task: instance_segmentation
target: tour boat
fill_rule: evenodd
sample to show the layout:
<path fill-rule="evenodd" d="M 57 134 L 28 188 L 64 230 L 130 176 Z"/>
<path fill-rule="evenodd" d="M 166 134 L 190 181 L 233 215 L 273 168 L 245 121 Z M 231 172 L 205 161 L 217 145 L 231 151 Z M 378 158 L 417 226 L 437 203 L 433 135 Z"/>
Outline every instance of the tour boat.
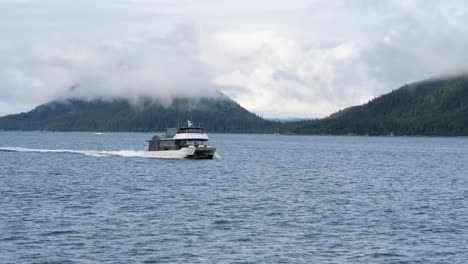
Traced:
<path fill-rule="evenodd" d="M 191 121 L 187 121 L 187 127 L 168 128 L 165 135 L 156 135 L 149 141 L 148 153 L 153 153 L 159 157 L 179 157 L 197 159 L 212 159 L 217 148 L 208 145 L 208 136 L 202 127 L 195 127 Z"/>

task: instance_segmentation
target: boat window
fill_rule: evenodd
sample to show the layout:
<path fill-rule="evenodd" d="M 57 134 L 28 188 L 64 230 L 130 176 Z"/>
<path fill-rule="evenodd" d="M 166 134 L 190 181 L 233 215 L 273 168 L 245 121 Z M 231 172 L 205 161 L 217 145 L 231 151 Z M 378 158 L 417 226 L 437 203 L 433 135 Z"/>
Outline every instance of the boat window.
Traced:
<path fill-rule="evenodd" d="M 203 130 L 199 128 L 183 128 L 185 129 L 181 129 L 180 128 L 179 133 L 203 133 Z"/>
<path fill-rule="evenodd" d="M 185 141 L 183 145 L 190 146 L 196 146 L 205 145 L 207 144 L 206 141 L 201 140 L 197 140 L 195 141 L 191 140 L 189 141 Z"/>

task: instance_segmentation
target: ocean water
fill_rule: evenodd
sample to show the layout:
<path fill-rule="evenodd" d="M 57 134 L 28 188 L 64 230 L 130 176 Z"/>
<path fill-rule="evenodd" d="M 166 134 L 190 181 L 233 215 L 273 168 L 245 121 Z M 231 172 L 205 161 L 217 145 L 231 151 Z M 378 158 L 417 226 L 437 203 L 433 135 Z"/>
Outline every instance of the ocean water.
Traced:
<path fill-rule="evenodd" d="M 218 148 L 218 155 L 212 160 L 159 159 L 146 157 L 144 151 L 151 134 L 139 133 L 102 133 L 0 132 L 0 263 L 451 263 L 468 263 L 468 138 L 348 137 L 251 135 L 211 135 L 211 143 Z"/>

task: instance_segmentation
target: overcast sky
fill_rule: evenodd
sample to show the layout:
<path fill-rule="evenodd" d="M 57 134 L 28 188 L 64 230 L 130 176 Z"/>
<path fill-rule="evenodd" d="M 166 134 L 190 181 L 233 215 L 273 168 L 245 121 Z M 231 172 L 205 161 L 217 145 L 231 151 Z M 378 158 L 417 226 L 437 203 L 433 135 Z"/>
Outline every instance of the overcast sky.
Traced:
<path fill-rule="evenodd" d="M 468 70 L 468 5 L 465 1 L 349 0 L 229 0 L 84 0 L 76 1 L 54 0 L 0 0 L 0 115 L 28 111 L 38 104 L 57 98 L 76 96 L 91 98 L 98 96 L 136 96 L 140 95 L 169 96 L 180 94 L 206 94 L 215 89 L 220 90 L 248 109 L 266 117 L 295 117 L 308 118 L 323 117 L 345 107 L 362 103 L 410 82 L 461 71 Z"/>

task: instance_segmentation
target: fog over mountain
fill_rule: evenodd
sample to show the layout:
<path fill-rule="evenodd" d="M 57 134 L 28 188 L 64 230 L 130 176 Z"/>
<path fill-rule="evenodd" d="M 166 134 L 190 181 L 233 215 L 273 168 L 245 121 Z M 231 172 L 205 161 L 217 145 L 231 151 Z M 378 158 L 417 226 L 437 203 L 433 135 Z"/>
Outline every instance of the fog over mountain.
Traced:
<path fill-rule="evenodd" d="M 42 103 L 58 98 L 134 97 L 143 96 L 172 97 L 176 95 L 210 95 L 220 90 L 248 109 L 268 118 L 308 118 L 323 117 L 345 107 L 362 103 L 410 82 L 460 71 L 468 70 L 468 4 L 460 0 L 447 1 L 423 0 L 396 1 L 342 0 L 252 1 L 124 0 L 82 1 L 34 0 L 2 0 L 0 4 L 0 98 L 0 116 L 29 110 Z"/>

